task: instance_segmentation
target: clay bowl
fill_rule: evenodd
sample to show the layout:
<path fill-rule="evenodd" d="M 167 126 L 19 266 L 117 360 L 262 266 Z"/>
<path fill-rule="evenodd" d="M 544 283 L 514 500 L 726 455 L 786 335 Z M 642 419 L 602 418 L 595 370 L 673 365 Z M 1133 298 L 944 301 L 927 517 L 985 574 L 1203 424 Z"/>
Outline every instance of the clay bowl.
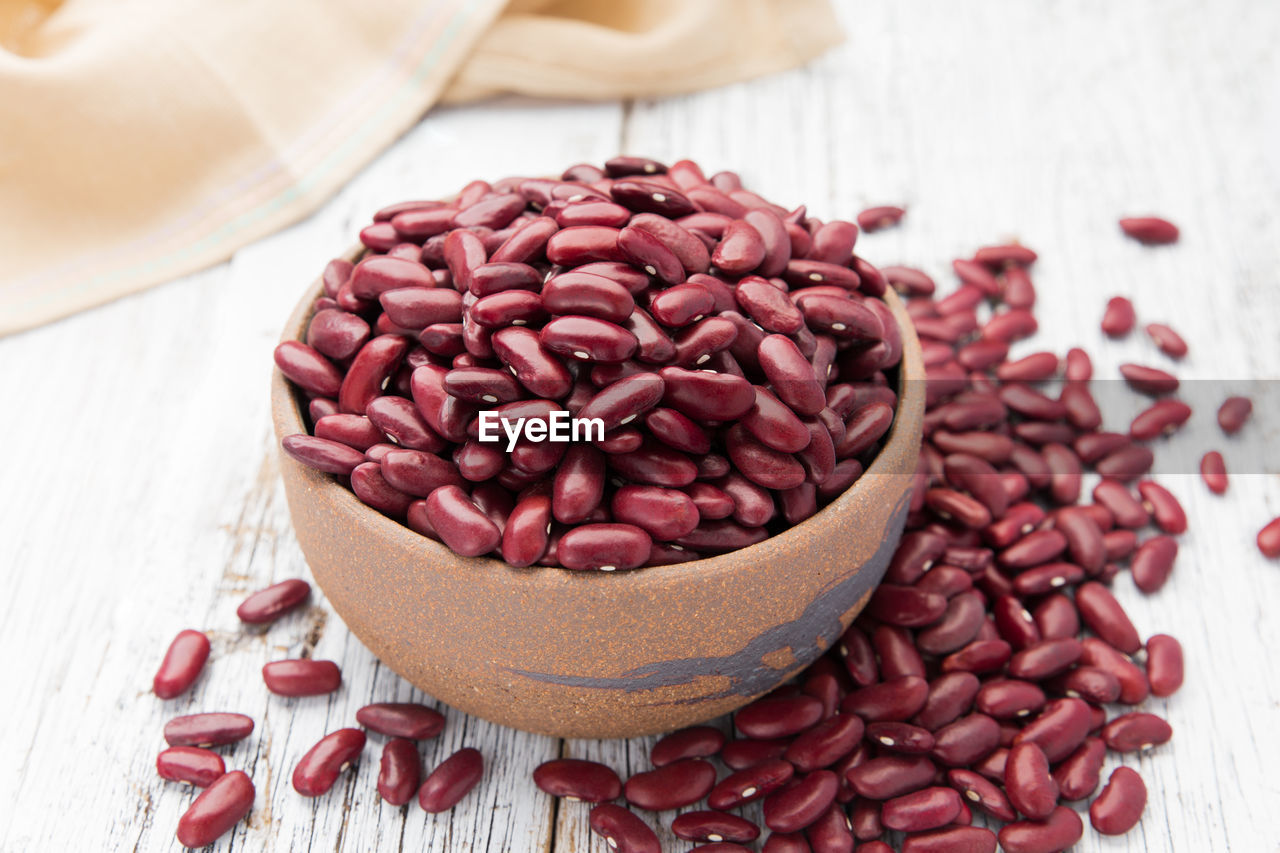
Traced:
<path fill-rule="evenodd" d="M 464 557 L 361 504 L 344 485 L 281 454 L 282 474 L 296 535 L 317 582 L 352 632 L 385 664 L 425 692 L 465 712 L 519 729 L 563 737 L 622 737 L 656 733 L 703 721 L 734 710 L 791 677 L 832 645 L 865 604 L 885 570 L 904 526 L 920 443 L 925 390 L 921 351 L 901 301 L 890 291 L 888 301 L 902 328 L 904 344 L 896 419 L 883 450 L 860 480 L 811 519 L 749 548 L 687 563 L 614 573 L 511 567 L 496 559 Z M 272 380 L 272 406 L 276 438 L 307 431 L 299 398 L 277 369 Z M 315 284 L 297 305 L 282 339 L 302 339 L 321 285 Z"/>

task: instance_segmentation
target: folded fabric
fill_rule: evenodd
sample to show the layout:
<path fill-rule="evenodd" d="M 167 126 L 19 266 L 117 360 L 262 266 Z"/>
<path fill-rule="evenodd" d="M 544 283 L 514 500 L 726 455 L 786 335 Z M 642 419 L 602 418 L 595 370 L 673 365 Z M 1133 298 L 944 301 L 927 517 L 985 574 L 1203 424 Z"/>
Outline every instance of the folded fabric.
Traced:
<path fill-rule="evenodd" d="M 310 213 L 439 100 L 469 100 L 503 92 L 594 99 L 668 94 L 719 85 L 801 64 L 837 42 L 841 33 L 825 0 L 403 0 L 303 2 L 299 0 L 0 0 L 0 335 L 28 328 L 222 261 L 240 247 Z"/>

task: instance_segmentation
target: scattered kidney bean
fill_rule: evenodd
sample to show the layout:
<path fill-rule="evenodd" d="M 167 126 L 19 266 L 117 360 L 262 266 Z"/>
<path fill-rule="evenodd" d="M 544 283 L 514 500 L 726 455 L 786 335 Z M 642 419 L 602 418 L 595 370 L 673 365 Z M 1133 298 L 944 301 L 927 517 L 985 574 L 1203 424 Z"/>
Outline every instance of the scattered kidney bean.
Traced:
<path fill-rule="evenodd" d="M 716 772 L 713 765 L 703 759 L 683 759 L 659 768 L 634 775 L 624 784 L 624 791 L 627 801 L 646 810 L 658 811 L 687 806 L 700 800 L 711 791 L 716 782 Z"/>
<path fill-rule="evenodd" d="M 1217 451 L 1210 451 L 1205 453 L 1201 460 L 1200 467 L 1200 473 L 1202 479 L 1211 492 L 1221 495 L 1225 493 L 1228 487 L 1228 477 L 1224 459 L 1221 453 Z"/>
<path fill-rule="evenodd" d="M 206 747 L 223 745 L 236 742 L 246 737 L 253 731 L 254 721 L 244 714 L 216 712 L 218 713 L 201 713 L 174 718 L 164 726 L 164 737 L 169 746 L 191 746 Z"/>
<path fill-rule="evenodd" d="M 592 830 L 606 840 L 610 849 L 616 850 L 620 853 L 663 853 L 657 835 L 640 818 L 625 808 L 611 803 L 602 803 L 592 809 L 589 816 L 589 824 Z"/>
<path fill-rule="evenodd" d="M 186 692 L 199 676 L 204 667 L 210 653 L 210 641 L 203 632 L 188 629 L 180 632 L 171 643 L 153 679 L 153 691 L 158 698 L 165 699 L 174 698 Z"/>
<path fill-rule="evenodd" d="M 832 771 L 823 769 L 811 772 L 793 785 L 781 789 L 767 796 L 763 804 L 764 822 L 769 829 L 776 832 L 793 832 L 804 829 L 817 820 L 833 803 L 838 789 L 838 779 Z"/>
<path fill-rule="evenodd" d="M 304 796 L 315 797 L 328 792 L 337 780 L 338 775 L 357 759 L 365 744 L 366 737 L 362 729 L 344 728 L 328 734 L 310 749 L 297 764 L 292 775 L 292 784 L 295 790 Z"/>
<path fill-rule="evenodd" d="M 285 660 L 268 663 L 262 667 L 263 680 L 270 692 L 283 696 L 305 696 L 322 695 L 336 691 L 341 683 L 341 674 L 337 665 L 332 661 L 306 660 Z"/>
<path fill-rule="evenodd" d="M 157 757 L 156 763 L 157 773 L 164 779 L 203 788 L 209 786 L 226 772 L 223 760 L 220 756 L 204 748 L 185 746 L 176 746 L 163 750 Z"/>
<path fill-rule="evenodd" d="M 1217 419 L 1220 427 L 1225 434 L 1232 435 L 1240 430 L 1250 417 L 1252 410 L 1252 402 L 1248 397 L 1234 396 L 1226 399 L 1221 405 L 1217 414 Z"/>
<path fill-rule="evenodd" d="M 391 805 L 400 806 L 410 802 L 418 788 L 421 774 L 421 761 L 416 744 L 405 738 L 392 738 L 384 747 L 381 758 L 377 786 L 380 796 Z"/>
<path fill-rule="evenodd" d="M 250 595 L 237 608 L 237 616 L 243 622 L 250 624 L 268 624 L 305 602 L 310 595 L 311 587 L 306 581 L 299 579 L 289 579 L 278 583 Z"/>
<path fill-rule="evenodd" d="M 542 763 L 533 773 L 533 781 L 542 790 L 554 796 L 589 802 L 605 802 L 618 798 L 622 792 L 622 784 L 617 774 L 605 765 L 590 761 L 565 758 Z"/>
<path fill-rule="evenodd" d="M 712 809 L 727 810 L 761 798 L 782 787 L 794 777 L 795 767 L 787 761 L 775 758 L 766 758 L 743 767 L 716 783 L 707 796 L 707 803 Z M 729 760 L 731 754 L 725 753 L 723 757 L 730 768 L 735 766 Z M 761 743 L 757 741 L 735 741 L 734 744 Z M 780 746 L 785 749 L 785 741 Z M 781 755 L 781 748 L 777 754 Z"/>
<path fill-rule="evenodd" d="M 979 827 L 963 826 L 955 826 L 917 835 L 908 836 L 903 842 L 902 853 L 995 853 L 997 845 L 997 836 L 991 830 Z M 859 848 L 858 853 L 863 853 L 863 848 Z M 886 846 L 886 852 L 891 849 Z"/>
<path fill-rule="evenodd" d="M 414 740 L 434 738 L 443 730 L 445 719 L 441 713 L 423 705 L 412 703 L 376 703 L 360 708 L 356 713 L 356 721 L 373 731 L 392 737 Z"/>
<path fill-rule="evenodd" d="M 1172 728 L 1166 721 L 1152 714 L 1139 712 L 1132 712 L 1115 718 L 1103 728 L 1102 737 L 1108 748 L 1121 752 L 1129 752 L 1145 750 L 1168 741 L 1172 735 Z"/>
<path fill-rule="evenodd" d="M 1123 218 L 1119 220 L 1120 229 L 1128 236 L 1142 243 L 1149 245 L 1157 245 L 1173 243 L 1178 240 L 1179 234 L 1177 226 L 1166 220 L 1157 216 Z"/>
<path fill-rule="evenodd" d="M 999 831 L 998 838 L 1001 848 L 1007 853 L 1054 853 L 1068 849 L 1083 836 L 1083 822 L 1074 810 L 1064 806 L 1057 806 L 1045 821 L 1022 820 L 1008 824 Z"/>
<path fill-rule="evenodd" d="M 1280 516 L 1269 522 L 1260 529 L 1256 538 L 1257 546 L 1263 555 L 1272 559 L 1280 557 Z"/>
<path fill-rule="evenodd" d="M 1147 797 L 1146 787 L 1138 773 L 1130 768 L 1121 766 L 1115 769 L 1105 787 L 1089 808 L 1090 820 L 1096 830 L 1105 835 L 1120 835 L 1126 833 L 1137 824 L 1145 808 Z"/>
<path fill-rule="evenodd" d="M 693 811 L 680 814 L 673 821 L 671 825 L 672 832 L 681 839 L 698 842 L 749 842 L 758 837 L 760 831 L 756 824 L 744 818 L 717 811 Z"/>
<path fill-rule="evenodd" d="M 481 779 L 484 769 L 483 759 L 479 751 L 473 748 L 464 748 L 449 757 L 427 776 L 418 791 L 418 803 L 428 813 L 437 813 L 449 810 L 461 800 Z"/>
<path fill-rule="evenodd" d="M 176 833 L 179 843 L 189 848 L 201 848 L 211 844 L 229 831 L 247 815 L 253 804 L 255 791 L 252 781 L 244 772 L 237 770 L 225 774 L 215 781 L 196 798 L 179 820 Z"/>
<path fill-rule="evenodd" d="M 1109 299 L 1101 323 L 1102 330 L 1107 336 L 1116 338 L 1125 336 L 1131 331 L 1136 321 L 1136 313 L 1131 301 L 1124 297 L 1119 296 Z"/>

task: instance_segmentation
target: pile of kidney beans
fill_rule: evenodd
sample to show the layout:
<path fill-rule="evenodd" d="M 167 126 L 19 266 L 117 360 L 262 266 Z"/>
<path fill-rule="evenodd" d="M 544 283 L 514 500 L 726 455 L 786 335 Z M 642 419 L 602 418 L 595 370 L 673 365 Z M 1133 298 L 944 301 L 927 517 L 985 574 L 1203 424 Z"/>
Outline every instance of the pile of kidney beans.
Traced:
<path fill-rule="evenodd" d="M 1187 519 L 1174 496 L 1147 476 L 1154 456 L 1145 442 L 1178 429 L 1190 414 L 1175 397 L 1177 377 L 1158 368 L 1126 364 L 1121 373 L 1135 391 L 1156 398 L 1123 432 L 1107 432 L 1089 390 L 1092 363 L 1081 349 L 1008 359 L 1009 344 L 1035 334 L 1034 252 L 1018 244 L 984 248 L 953 265 L 961 286 L 939 299 L 932 278 L 909 267 L 883 267 L 878 277 L 906 297 L 929 371 L 925 436 L 904 535 L 880 587 L 838 643 L 794 680 L 733 714 L 731 737 L 714 726 L 696 726 L 663 736 L 651 751 L 651 767 L 623 781 L 613 769 L 591 761 L 556 759 L 537 768 L 532 781 L 550 795 L 591 803 L 590 826 L 613 850 L 659 853 L 659 837 L 633 810 L 678 810 L 670 829 L 703 851 L 748 850 L 763 830 L 736 810 L 760 800 L 766 853 L 889 853 L 949 853 L 1053 853 L 1082 838 L 1084 823 L 1071 804 L 1088 805 L 1090 822 L 1102 834 L 1122 834 L 1137 825 L 1148 796 L 1139 774 L 1123 765 L 1101 779 L 1106 754 L 1144 751 L 1170 740 L 1169 723 L 1140 708 L 1148 696 L 1167 697 L 1183 683 L 1182 647 L 1164 633 L 1143 639 L 1107 587 L 1127 567 L 1140 591 L 1153 593 L 1167 581 Z M 253 807 L 254 785 L 209 748 L 247 737 L 254 722 L 241 714 L 179 716 L 165 727 L 169 748 L 156 761 L 161 776 L 206 788 L 179 823 L 178 840 L 199 847 L 231 829 Z M 415 740 L 439 735 L 444 718 L 424 705 L 377 703 L 358 711 L 357 723 L 385 737 L 377 788 L 386 801 L 440 812 L 459 802 L 483 776 L 483 760 L 475 749 L 463 749 L 423 777 Z M 398 366 L 361 381 L 371 461 L 386 460 L 413 433 L 391 416 L 377 423 L 370 401 L 404 399 L 381 388 L 414 390 L 407 342 Z M 324 737 L 294 769 L 293 787 L 304 796 L 323 795 L 364 749 L 364 731 L 345 727 Z M 854 397 L 849 414 L 892 399 L 882 367 L 857 380 L 843 370 L 880 344 L 843 342 L 827 335 L 838 381 L 827 385 L 827 397 Z M 179 697 L 197 680 L 210 651 L 205 634 L 184 630 L 174 641 L 154 682 L 157 697 Z M 331 661 L 270 662 L 262 672 L 269 691 L 284 695 L 317 695 L 339 689 L 342 675 Z M 267 624 L 307 600 L 309 585 L 293 579 L 254 594 L 237 611 L 246 624 Z M 858 229 L 850 223 L 821 223 L 802 215 L 782 218 L 792 244 L 836 229 L 850 258 Z M 1151 245 L 1176 241 L 1174 225 L 1146 216 L 1120 222 L 1127 235 Z M 1121 296 L 1109 302 L 1101 326 L 1112 337 L 1126 336 L 1137 322 L 1134 305 Z M 1174 360 L 1186 354 L 1187 344 L 1171 328 L 1154 322 L 1145 328 L 1158 349 Z M 1252 408 L 1247 398 L 1228 398 L 1217 417 L 1227 435 L 1244 427 Z M 384 337 L 404 340 L 382 315 L 351 341 L 348 358 Z M 1221 454 L 1211 450 L 1201 467 L 1206 486 L 1220 495 L 1228 486 Z M 865 231 L 896 225 L 905 211 L 883 206 L 858 217 Z M 333 398 L 309 389 L 318 434 L 326 417 L 360 414 L 330 411 Z M 1280 557 L 1280 518 L 1257 534 L 1261 552 Z M 611 167 L 661 178 L 662 164 L 627 157 Z M 519 521 L 480 497 L 473 505 L 501 529 Z M 365 231 L 365 242 L 392 241 L 395 213 Z M 738 179 L 723 173 L 704 185 L 734 200 Z M 351 272 L 339 265 L 327 299 L 339 302 Z M 600 183 L 599 170 L 575 166 L 565 176 Z M 495 475 L 518 487 L 514 457 Z M 340 402 L 344 383 L 337 361 L 329 388 Z M 695 165 L 682 161 L 665 174 L 700 175 Z M 1083 492 L 1084 472 L 1102 475 L 1090 495 Z M 856 258 L 862 292 L 873 268 Z M 840 420 L 799 418 L 838 431 Z M 722 489 L 736 509 L 746 492 Z M 730 352 L 717 366 L 751 361 Z M 311 465 L 327 457 L 293 449 Z M 458 411 L 448 392 L 431 398 Z M 1049 379 L 1063 382 L 1054 397 L 1046 393 Z M 691 497 L 707 479 L 683 485 Z M 800 288 L 783 278 L 778 294 Z"/>
<path fill-rule="evenodd" d="M 513 565 L 615 570 L 679 562 L 746 546 L 807 518 L 859 478 L 892 424 L 897 399 L 890 378 L 902 355 L 900 328 L 883 300 L 885 278 L 855 252 L 856 224 L 810 218 L 802 206 L 790 212 L 747 190 L 731 172 L 706 178 L 697 165 L 620 156 L 599 167 L 575 165 L 558 180 L 526 178 L 471 182 L 453 201 L 410 201 L 381 210 L 360 234 L 367 254 L 357 263 L 330 261 L 305 341 L 286 341 L 274 352 L 277 366 L 308 398 L 313 434 L 285 437 L 283 450 L 300 462 L 344 479 L 361 501 L 468 557 L 492 553 Z M 601 422 L 605 435 L 584 441 L 480 441 L 485 410 L 513 423 L 520 418 L 548 421 L 558 411 Z"/>

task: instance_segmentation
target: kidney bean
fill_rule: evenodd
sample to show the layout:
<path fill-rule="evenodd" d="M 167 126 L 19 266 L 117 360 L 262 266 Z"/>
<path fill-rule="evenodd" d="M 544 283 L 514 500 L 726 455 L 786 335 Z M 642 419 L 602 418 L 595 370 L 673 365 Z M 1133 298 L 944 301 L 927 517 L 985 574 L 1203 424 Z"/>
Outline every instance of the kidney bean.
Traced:
<path fill-rule="evenodd" d="M 480 781 L 484 771 L 483 757 L 479 751 L 473 748 L 464 748 L 449 757 L 429 774 L 418 791 L 418 803 L 427 813 L 437 813 L 449 810 L 461 800 Z"/>
<path fill-rule="evenodd" d="M 999 745 L 1000 734 L 999 723 L 984 714 L 973 713 L 945 726 L 934 733 L 936 742 L 931 754 L 934 759 L 949 767 L 967 766 L 983 758 Z"/>
<path fill-rule="evenodd" d="M 710 726 L 693 726 L 670 733 L 661 738 L 654 746 L 650 754 L 651 763 L 657 768 L 685 758 L 703 758 L 716 755 L 726 743 L 726 737 L 721 731 Z"/>
<path fill-rule="evenodd" d="M 1068 543 L 1065 535 L 1059 530 L 1050 528 L 1034 531 L 1024 536 L 998 554 L 997 559 L 1002 566 L 1013 569 L 1024 569 L 1043 564 L 1050 561 L 1064 552 Z"/>
<path fill-rule="evenodd" d="M 297 341 L 286 341 L 277 346 L 274 352 L 274 361 L 280 370 L 288 379 L 308 393 L 324 397 L 337 397 L 343 381 L 343 374 L 323 355 L 312 347 Z"/>
<path fill-rule="evenodd" d="M 632 524 L 592 523 L 581 525 L 565 532 L 560 539 L 557 554 L 560 564 L 567 569 L 589 569 L 607 571 L 636 568 L 644 563 L 650 553 L 651 539 L 646 531 Z"/>
<path fill-rule="evenodd" d="M 1016 814 L 1004 792 L 995 784 L 978 773 L 966 769 L 956 768 L 947 771 L 947 783 L 960 793 L 963 798 L 976 805 L 989 815 L 1005 822 L 1016 820 Z"/>
<path fill-rule="evenodd" d="M 377 788 L 382 799 L 392 805 L 398 806 L 406 804 L 412 799 L 418 788 L 421 772 L 421 760 L 416 746 L 412 741 L 402 738 L 394 738 L 385 745 L 381 757 Z"/>
<path fill-rule="evenodd" d="M 1083 799 L 1091 795 L 1097 787 L 1106 752 L 1106 746 L 1100 738 L 1090 736 L 1084 742 L 1054 768 L 1053 775 L 1059 787 L 1061 799 L 1071 801 Z"/>
<path fill-rule="evenodd" d="M 633 297 L 625 288 L 611 280 L 602 276 L 574 271 L 553 277 L 541 288 L 540 305 L 548 312 L 559 315 L 585 315 L 620 324 L 628 318 L 635 306 Z M 480 303 L 472 308 L 473 314 L 479 309 Z"/>
<path fill-rule="evenodd" d="M 793 832 L 804 829 L 816 821 L 833 803 L 838 787 L 838 780 L 835 774 L 828 770 L 817 770 L 806 775 L 793 785 L 777 790 L 766 797 L 763 804 L 764 823 L 774 832 Z"/>
<path fill-rule="evenodd" d="M 1133 654 L 1141 648 L 1141 642 L 1136 629 L 1119 603 L 1105 586 L 1092 581 L 1081 585 L 1076 591 L 1076 606 L 1086 626 L 1105 641 L 1126 654 Z"/>
<path fill-rule="evenodd" d="M 340 361 L 354 355 L 368 338 L 370 333 L 369 324 L 359 317 L 339 309 L 325 309 L 317 311 L 308 325 L 307 344 L 323 355 Z"/>
<path fill-rule="evenodd" d="M 743 275 L 756 269 L 764 259 L 766 254 L 766 247 L 759 231 L 745 220 L 734 220 L 729 222 L 720 241 L 711 255 L 711 264 L 729 275 Z"/>
<path fill-rule="evenodd" d="M 538 334 L 530 330 L 516 327 L 497 330 L 493 336 L 492 343 L 495 354 L 513 373 L 517 380 L 533 394 L 550 399 L 558 399 L 568 394 L 572 386 L 572 377 L 567 369 L 548 349 L 544 348 Z"/>
<path fill-rule="evenodd" d="M 1146 646 L 1147 652 L 1147 676 L 1149 680 L 1151 695 L 1166 697 L 1175 693 L 1182 684 L 1184 669 L 1182 646 L 1175 638 L 1168 635 L 1158 634 L 1148 639 Z"/>
<path fill-rule="evenodd" d="M 1192 413 L 1191 408 L 1181 401 L 1170 399 L 1164 399 L 1157 402 L 1134 418 L 1130 426 L 1130 434 L 1134 439 L 1149 440 L 1164 434 L 1171 434 L 1189 419 Z"/>
<path fill-rule="evenodd" d="M 179 820 L 176 835 L 179 843 L 189 848 L 200 848 L 211 844 L 232 829 L 247 815 L 253 804 L 255 791 L 252 781 L 244 772 L 237 770 L 223 775 L 215 781 L 196 798 Z"/>
<path fill-rule="evenodd" d="M 176 746 L 164 750 L 157 756 L 156 765 L 158 775 L 167 780 L 181 782 L 188 785 L 204 788 L 209 786 L 226 773 L 224 761 L 220 756 L 204 748 L 186 746 Z"/>
<path fill-rule="evenodd" d="M 1136 313 L 1130 300 L 1124 297 L 1119 296 L 1109 299 L 1101 323 L 1102 330 L 1108 337 L 1117 338 L 1123 337 L 1131 331 L 1136 321 Z"/>
<path fill-rule="evenodd" d="M 384 384 L 400 365 L 409 347 L 408 340 L 398 335 L 386 334 L 371 339 L 360 349 L 342 381 L 337 395 L 341 412 L 364 414 L 369 403 L 381 395 Z"/>
<path fill-rule="evenodd" d="M 1053 853 L 1067 849 L 1080 839 L 1083 833 L 1083 823 L 1075 811 L 1063 806 L 1057 806 L 1045 821 L 1022 820 L 1008 824 L 999 831 L 998 838 L 1001 848 L 1008 853 Z"/>
<path fill-rule="evenodd" d="M 414 740 L 434 738 L 443 730 L 445 720 L 442 714 L 424 705 L 413 703 L 374 703 L 360 708 L 356 713 L 356 719 L 362 725 L 372 730 L 394 738 Z"/>
<path fill-rule="evenodd" d="M 1221 405 L 1217 413 L 1217 420 L 1222 431 L 1228 435 L 1233 435 L 1243 427 L 1252 413 L 1252 402 L 1250 398 L 1241 396 L 1233 396 L 1227 398 Z"/>
<path fill-rule="evenodd" d="M 921 651 L 936 655 L 944 655 L 957 650 L 975 639 L 983 621 L 985 608 L 979 592 L 960 593 L 947 602 L 945 614 L 935 623 L 917 635 L 916 642 Z"/>
<path fill-rule="evenodd" d="M 968 826 L 953 826 L 917 835 L 908 836 L 903 842 L 902 853 L 995 853 L 997 845 L 997 838 L 995 833 L 988 829 Z M 863 853 L 860 847 L 858 853 Z"/>
<path fill-rule="evenodd" d="M 445 544 L 461 556 L 478 556 L 494 550 L 501 543 L 502 533 L 494 522 L 469 499 L 461 487 L 457 485 L 443 485 L 431 492 L 426 502 L 426 516 L 431 525 L 440 535 Z"/>
<path fill-rule="evenodd" d="M 712 809 L 728 810 L 763 797 L 780 788 L 793 778 L 795 769 L 791 763 L 779 759 L 786 742 L 746 741 L 735 741 L 726 745 L 722 756 L 726 764 L 737 771 L 726 777 L 714 786 L 707 795 L 707 803 Z M 771 757 L 765 757 L 771 752 L 776 753 Z M 768 748 L 772 742 L 775 748 Z M 748 751 L 756 754 L 748 756 Z M 751 762 L 752 758 L 762 758 Z"/>
<path fill-rule="evenodd" d="M 1056 762 L 1070 754 L 1088 735 L 1090 723 L 1090 710 L 1088 704 L 1077 697 L 1051 700 L 1037 717 L 1026 725 L 1013 740 L 1015 744 L 1031 742 L 1039 746 L 1051 762 Z"/>
<path fill-rule="evenodd" d="M 1011 645 L 1002 640 L 986 640 L 978 639 L 943 659 L 941 666 L 943 672 L 965 671 L 977 673 L 983 673 L 1001 669 L 1009 660 L 1012 653 Z"/>
<path fill-rule="evenodd" d="M 873 593 L 867 607 L 868 616 L 888 624 L 906 627 L 914 627 L 932 624 L 942 617 L 948 606 L 947 598 L 937 594 L 922 592 L 914 587 L 898 586 L 890 584 L 881 584 Z"/>
<path fill-rule="evenodd" d="M 661 848 L 656 834 L 638 817 L 627 809 L 612 803 L 601 803 L 592 809 L 589 816 L 589 824 L 592 830 L 606 840 L 610 848 L 621 853 L 661 853 Z"/>
<path fill-rule="evenodd" d="M 1014 654 L 1009 663 L 1008 673 L 1015 678 L 1036 681 L 1045 679 L 1064 671 L 1078 661 L 1082 653 L 1081 642 L 1073 638 L 1042 640 Z"/>
<path fill-rule="evenodd" d="M 624 791 L 627 801 L 646 810 L 658 811 L 688 806 L 700 800 L 710 792 L 715 784 L 716 771 L 710 763 L 700 758 L 683 759 L 653 770 L 635 774 L 625 784 Z"/>
<path fill-rule="evenodd" d="M 1039 629 L 1032 616 L 1021 600 L 1012 595 L 1000 595 L 991 602 L 990 609 L 1000 637 L 1010 644 L 1012 648 L 1020 650 L 1040 641 L 1042 637 Z"/>
<path fill-rule="evenodd" d="M 751 409 L 742 417 L 740 424 L 759 442 L 774 450 L 784 453 L 795 453 L 805 449 L 812 441 L 811 429 L 770 391 L 762 386 L 755 386 L 755 400 Z"/>
<path fill-rule="evenodd" d="M 930 784 L 934 778 L 936 771 L 934 763 L 924 756 L 889 756 L 872 758 L 845 771 L 845 778 L 858 795 L 874 800 L 886 800 L 919 790 Z"/>
<path fill-rule="evenodd" d="M 243 622 L 250 624 L 269 624 L 306 601 L 310 594 L 311 588 L 306 581 L 299 579 L 288 579 L 256 592 L 245 599 L 237 609 L 237 616 Z"/>
<path fill-rule="evenodd" d="M 586 760 L 563 758 L 542 763 L 533 773 L 533 781 L 540 789 L 553 796 L 596 803 L 609 801 L 618 798 L 622 792 L 622 784 L 615 771 L 602 764 Z"/>
<path fill-rule="evenodd" d="M 1224 459 L 1221 453 L 1217 451 L 1209 451 L 1204 454 L 1200 463 L 1200 471 L 1201 477 L 1207 488 L 1215 494 L 1224 494 L 1228 487 L 1228 477 Z"/>
<path fill-rule="evenodd" d="M 924 660 L 914 644 L 911 632 L 905 628 L 886 624 L 875 626 L 872 635 L 872 644 L 879 659 L 880 679 L 887 681 L 908 676 L 924 677 L 926 673 Z"/>
<path fill-rule="evenodd" d="M 963 672 L 943 673 L 929 683 L 929 690 L 925 704 L 912 720 L 915 724 L 932 732 L 957 719 L 969 710 L 980 687 L 979 679 L 971 673 Z"/>
<path fill-rule="evenodd" d="M 1059 791 L 1057 783 L 1051 775 L 1049 762 L 1044 753 L 1036 744 L 1024 741 L 1013 745 L 1010 749 L 1005 771 L 1005 786 L 1011 805 L 1030 820 L 1043 820 L 1049 817 L 1057 805 Z"/>
<path fill-rule="evenodd" d="M 915 586 L 921 590 L 941 594 L 951 599 L 973 589 L 973 579 L 967 570 L 951 565 L 942 565 L 926 574 Z"/>
<path fill-rule="evenodd" d="M 1043 690 L 1033 683 L 1016 679 L 998 679 L 986 682 L 977 693 L 974 707 L 979 711 L 998 720 L 1007 720 L 1024 717 L 1036 712 L 1045 706 L 1046 698 Z"/>
<path fill-rule="evenodd" d="M 164 730 L 165 741 L 171 746 L 191 746 L 206 747 L 223 745 L 236 742 L 248 736 L 253 730 L 254 724 L 252 719 L 242 714 L 234 713 L 199 713 L 175 718 L 166 723 Z"/>
<path fill-rule="evenodd" d="M 1174 243 L 1178 241 L 1179 233 L 1177 226 L 1167 220 L 1158 217 L 1150 216 L 1148 217 L 1131 217 L 1119 219 L 1119 224 L 1122 231 L 1125 235 L 1141 243 L 1148 245 L 1158 245 Z"/>
<path fill-rule="evenodd" d="M 165 699 L 175 698 L 186 692 L 196 680 L 203 669 L 210 653 L 210 641 L 203 632 L 188 629 L 180 632 L 171 643 L 153 679 L 153 691 L 158 698 Z"/>
<path fill-rule="evenodd" d="M 756 394 L 753 386 L 741 377 L 729 375 L 691 371 L 676 367 L 664 367 L 658 372 L 665 383 L 664 403 L 696 421 L 734 421 L 746 414 L 755 403 Z"/>
<path fill-rule="evenodd" d="M 864 732 L 864 725 L 860 718 L 851 714 L 836 713 L 803 732 L 787 748 L 783 756 L 801 772 L 808 772 L 830 766 L 849 753 L 856 747 Z"/>
<path fill-rule="evenodd" d="M 706 246 L 690 232 L 680 225 L 656 214 L 642 213 L 633 216 L 630 221 L 630 228 L 648 233 L 676 257 L 687 274 L 706 273 L 710 265 L 710 255 Z"/>
<path fill-rule="evenodd" d="M 1138 773 L 1130 768 L 1121 766 L 1113 770 L 1108 783 L 1090 806 L 1089 811 L 1091 823 L 1097 831 L 1105 835 L 1123 835 L 1137 824 L 1145 808 L 1147 797 L 1146 787 Z"/>
<path fill-rule="evenodd" d="M 695 811 L 679 814 L 673 821 L 671 825 L 672 832 L 679 838 L 697 842 L 750 842 L 759 836 L 759 829 L 754 823 L 741 817 L 716 811 Z"/>
<path fill-rule="evenodd" d="M 881 807 L 881 822 L 888 829 L 912 832 L 920 832 L 945 826 L 953 821 L 960 813 L 961 801 L 958 793 L 950 787 L 931 787 L 887 800 Z"/>
<path fill-rule="evenodd" d="M 853 853 L 856 842 L 851 823 L 843 807 L 839 803 L 834 803 L 803 831 L 814 853 Z"/>
<path fill-rule="evenodd" d="M 345 728 L 328 734 L 309 750 L 298 763 L 292 775 L 292 785 L 297 792 L 308 797 L 316 797 L 328 792 L 334 785 L 339 774 L 358 758 L 365 744 L 366 736 L 361 729 Z M 416 761 L 416 749 L 414 755 Z"/>
<path fill-rule="evenodd" d="M 692 531 L 699 523 L 699 513 L 692 499 L 686 494 L 677 490 L 628 484 L 622 487 L 614 494 L 611 507 L 615 520 L 640 527 L 656 540 L 663 541 L 675 539 Z"/>
<path fill-rule="evenodd" d="M 1102 737 L 1108 748 L 1121 752 L 1131 752 L 1149 749 L 1154 746 L 1167 742 L 1172 737 L 1172 729 L 1166 721 L 1152 714 L 1146 713 L 1132 712 L 1120 716 L 1109 722 L 1102 730 Z"/>
<path fill-rule="evenodd" d="M 1264 556 L 1273 559 L 1280 556 L 1280 516 L 1261 527 L 1256 537 L 1256 543 L 1259 550 Z"/>
<path fill-rule="evenodd" d="M 1176 541 L 1171 536 L 1162 535 L 1150 538 L 1140 544 L 1131 559 L 1131 571 L 1135 584 L 1142 591 L 1149 594 L 1161 588 L 1169 577 L 1178 548 Z"/>
<path fill-rule="evenodd" d="M 867 686 L 852 692 L 842 701 L 841 710 L 845 713 L 854 713 L 868 721 L 901 721 L 909 719 L 923 708 L 928 696 L 928 684 L 923 678 L 916 676 L 906 676 Z"/>
<path fill-rule="evenodd" d="M 866 731 L 867 739 L 892 752 L 911 754 L 922 754 L 929 753 L 935 744 L 935 739 L 932 733 L 920 727 L 901 722 L 875 722 L 868 725 Z"/>
<path fill-rule="evenodd" d="M 336 691 L 341 683 L 341 674 L 337 665 L 331 661 L 326 661 L 307 659 L 294 659 L 270 662 L 262 667 L 263 679 L 269 691 L 278 695 L 295 697 L 302 696 L 322 695 Z"/>
<path fill-rule="evenodd" d="M 1081 664 L 1105 670 L 1117 678 L 1121 686 L 1119 701 L 1125 704 L 1138 704 L 1150 693 L 1146 675 L 1129 658 L 1098 638 L 1087 637 L 1082 640 L 1082 649 Z"/>

